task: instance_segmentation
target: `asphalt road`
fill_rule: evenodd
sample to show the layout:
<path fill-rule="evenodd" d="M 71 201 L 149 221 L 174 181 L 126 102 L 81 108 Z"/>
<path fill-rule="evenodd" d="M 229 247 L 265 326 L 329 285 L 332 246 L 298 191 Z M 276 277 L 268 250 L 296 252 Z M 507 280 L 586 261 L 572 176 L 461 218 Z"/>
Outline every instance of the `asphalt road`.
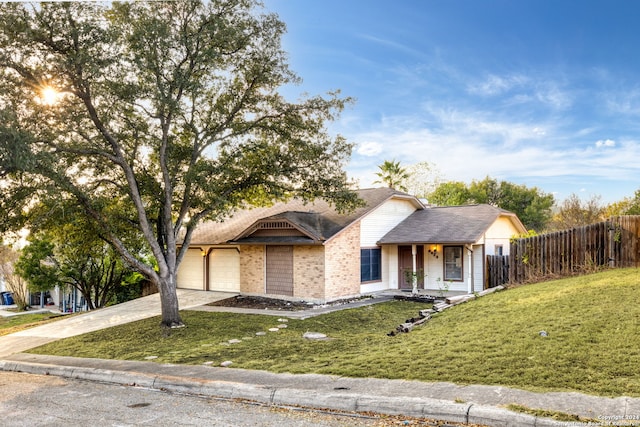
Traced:
<path fill-rule="evenodd" d="M 26 427 L 41 426 L 54 427 L 95 426 L 221 426 L 310 427 L 314 426 L 327 427 L 394 426 L 398 425 L 431 426 L 439 424 L 422 420 L 395 418 L 376 419 L 348 416 L 312 411 L 269 407 L 239 402 L 208 399 L 191 396 L 172 394 L 140 388 L 104 384 L 86 381 L 19 373 L 0 372 L 0 425 L 8 427 Z"/>

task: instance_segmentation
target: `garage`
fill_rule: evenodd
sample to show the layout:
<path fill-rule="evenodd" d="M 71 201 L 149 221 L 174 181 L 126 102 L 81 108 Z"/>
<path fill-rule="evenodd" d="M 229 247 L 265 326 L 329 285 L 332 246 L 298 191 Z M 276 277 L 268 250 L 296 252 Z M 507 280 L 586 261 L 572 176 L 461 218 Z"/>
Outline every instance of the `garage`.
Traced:
<path fill-rule="evenodd" d="M 184 289 L 204 290 L 203 265 L 203 258 L 201 254 L 201 249 L 197 248 L 198 249 L 189 249 L 185 255 L 178 269 L 177 280 L 177 287 Z"/>
<path fill-rule="evenodd" d="M 238 250 L 234 248 L 221 248 L 212 250 L 209 255 L 209 290 L 215 291 L 240 292 L 240 258 Z"/>

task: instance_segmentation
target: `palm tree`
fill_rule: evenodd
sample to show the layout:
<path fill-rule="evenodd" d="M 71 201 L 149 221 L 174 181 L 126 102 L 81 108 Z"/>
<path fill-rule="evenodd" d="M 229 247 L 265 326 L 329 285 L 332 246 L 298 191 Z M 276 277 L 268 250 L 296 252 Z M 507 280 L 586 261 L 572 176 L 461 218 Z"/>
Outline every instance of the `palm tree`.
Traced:
<path fill-rule="evenodd" d="M 378 166 L 381 171 L 376 173 L 379 178 L 379 180 L 374 181 L 374 184 L 385 184 L 390 188 L 402 191 L 407 191 L 405 183 L 410 176 L 410 175 L 405 168 L 400 166 L 400 162 L 393 160 L 391 161 L 385 160 L 383 164 Z"/>

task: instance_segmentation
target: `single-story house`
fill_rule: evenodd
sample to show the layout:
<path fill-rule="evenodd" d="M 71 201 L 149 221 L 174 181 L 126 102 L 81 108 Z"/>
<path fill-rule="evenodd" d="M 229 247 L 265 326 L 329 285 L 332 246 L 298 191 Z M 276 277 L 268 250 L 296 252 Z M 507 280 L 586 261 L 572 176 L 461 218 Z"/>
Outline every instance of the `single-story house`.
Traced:
<path fill-rule="evenodd" d="M 178 271 L 178 288 L 236 292 L 246 295 L 324 302 L 390 289 L 411 289 L 416 278 L 420 289 L 474 292 L 485 288 L 485 254 L 508 254 L 510 237 L 527 231 L 515 214 L 489 205 L 446 207 L 429 207 L 414 196 L 388 188 L 357 190 L 365 205 L 349 213 L 340 213 L 322 199 L 308 204 L 295 200 L 266 207 L 238 211 L 225 221 L 204 223 L 195 230 L 187 253 Z"/>

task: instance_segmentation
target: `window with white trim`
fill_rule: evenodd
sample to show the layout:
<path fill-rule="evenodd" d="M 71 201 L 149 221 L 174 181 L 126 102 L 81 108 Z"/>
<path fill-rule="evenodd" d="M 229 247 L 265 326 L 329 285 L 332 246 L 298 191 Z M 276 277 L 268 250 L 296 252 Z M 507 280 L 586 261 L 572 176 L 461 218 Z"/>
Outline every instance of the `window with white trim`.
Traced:
<path fill-rule="evenodd" d="M 381 248 L 363 248 L 361 251 L 361 282 L 377 281 L 381 280 Z"/>
<path fill-rule="evenodd" d="M 444 246 L 444 280 L 449 281 L 463 281 L 463 257 L 462 259 L 463 250 L 462 246 Z"/>

